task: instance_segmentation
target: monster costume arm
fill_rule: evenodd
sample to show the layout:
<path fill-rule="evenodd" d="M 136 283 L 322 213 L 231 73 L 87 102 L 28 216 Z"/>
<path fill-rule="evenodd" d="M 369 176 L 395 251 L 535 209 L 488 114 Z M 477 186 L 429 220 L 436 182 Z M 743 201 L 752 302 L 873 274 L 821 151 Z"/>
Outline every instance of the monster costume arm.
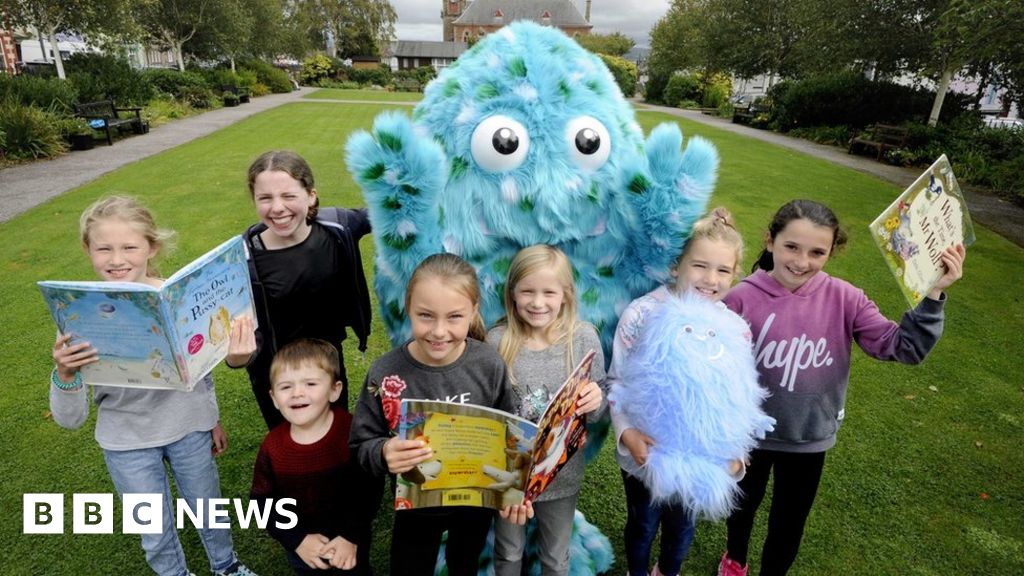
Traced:
<path fill-rule="evenodd" d="M 351 137 L 346 146 L 347 163 L 353 176 L 364 192 L 373 229 L 376 254 L 375 285 L 386 325 L 394 343 L 400 342 L 408 331 L 404 324 L 404 292 L 410 274 L 423 259 L 432 254 L 443 251 L 440 213 L 438 198 L 448 178 L 446 155 L 438 143 L 416 129 L 406 116 L 392 112 L 379 115 L 375 121 L 372 133 L 358 132 Z"/>
<path fill-rule="evenodd" d="M 630 243 L 631 256 L 623 260 L 623 276 L 630 285 L 631 293 L 638 293 L 650 289 L 652 280 L 662 283 L 667 282 L 669 269 L 681 252 L 684 240 L 688 238 L 693 224 L 703 213 L 716 181 L 719 158 L 716 150 L 711 143 L 700 137 L 691 138 L 682 152 L 683 136 L 677 124 L 665 124 L 656 126 L 644 145 L 649 171 L 638 168 L 625 181 L 630 199 L 638 215 L 640 233 L 632 235 Z"/>

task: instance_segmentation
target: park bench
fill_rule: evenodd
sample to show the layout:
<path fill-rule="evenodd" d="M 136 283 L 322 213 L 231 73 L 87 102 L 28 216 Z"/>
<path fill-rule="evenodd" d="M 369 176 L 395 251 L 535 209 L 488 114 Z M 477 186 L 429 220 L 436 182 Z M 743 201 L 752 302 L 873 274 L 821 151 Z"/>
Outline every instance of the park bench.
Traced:
<path fill-rule="evenodd" d="M 79 104 L 75 106 L 76 116 L 85 119 L 93 129 L 105 131 L 108 145 L 112 145 L 112 128 L 122 129 L 130 127 L 136 134 L 143 134 L 148 132 L 148 123 L 143 121 L 140 114 L 141 108 L 137 107 L 117 108 L 112 100 L 105 100 Z M 123 112 L 130 113 L 124 117 L 119 114 Z"/>
<path fill-rule="evenodd" d="M 419 81 L 409 78 L 404 79 L 396 79 L 394 83 L 396 91 L 405 92 L 418 92 L 422 89 Z"/>
<path fill-rule="evenodd" d="M 876 161 L 882 161 L 886 150 L 902 148 L 906 145 L 909 133 L 909 128 L 882 124 L 876 124 L 871 126 L 864 132 L 849 141 L 848 154 L 852 154 L 858 149 L 875 150 Z"/>
<path fill-rule="evenodd" d="M 756 103 L 751 102 L 744 104 L 738 104 L 734 106 L 734 112 L 732 118 L 732 123 L 747 125 L 751 125 L 756 117 L 761 114 L 767 112 L 767 108 Z"/>
<path fill-rule="evenodd" d="M 239 103 L 246 103 L 250 102 L 250 95 L 247 89 L 238 86 L 230 85 L 222 85 L 221 90 L 222 94 L 234 94 L 237 98 Z"/>

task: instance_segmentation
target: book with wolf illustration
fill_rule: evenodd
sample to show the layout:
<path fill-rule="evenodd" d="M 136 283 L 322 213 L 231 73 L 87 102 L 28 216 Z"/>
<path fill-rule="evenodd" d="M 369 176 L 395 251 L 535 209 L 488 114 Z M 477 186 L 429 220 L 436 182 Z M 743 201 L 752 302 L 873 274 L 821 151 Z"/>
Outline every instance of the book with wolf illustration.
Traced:
<path fill-rule="evenodd" d="M 870 225 L 870 232 L 911 308 L 916 307 L 946 271 L 941 259 L 942 252 L 948 247 L 960 244 L 970 246 L 975 239 L 972 223 L 964 197 L 947 158 L 944 154 L 918 178 L 877 218 Z"/>
<path fill-rule="evenodd" d="M 535 499 L 550 483 L 573 454 L 582 447 L 585 440 L 585 417 L 576 414 L 576 400 L 582 387 L 589 381 L 594 352 L 590 351 L 580 362 L 550 401 L 537 424 L 500 410 L 473 405 L 420 400 L 402 400 L 398 432 L 399 438 L 424 440 L 433 449 L 434 458 L 397 477 L 395 509 L 407 509 L 440 506 L 476 506 L 497 509 Z"/>
<path fill-rule="evenodd" d="M 82 379 L 86 384 L 146 388 L 173 389 L 189 391 L 227 355 L 232 320 L 241 315 L 255 316 L 245 251 L 241 237 L 234 237 L 193 261 L 166 280 L 160 289 L 139 283 L 42 281 L 37 283 L 60 333 L 73 335 L 71 342 L 86 341 L 99 353 L 99 361 L 82 367 Z"/>

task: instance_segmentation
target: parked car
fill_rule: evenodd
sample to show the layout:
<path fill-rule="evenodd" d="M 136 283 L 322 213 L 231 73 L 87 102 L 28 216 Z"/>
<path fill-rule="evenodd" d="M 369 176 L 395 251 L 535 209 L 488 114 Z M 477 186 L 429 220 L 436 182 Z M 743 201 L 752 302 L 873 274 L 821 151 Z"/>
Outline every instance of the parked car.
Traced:
<path fill-rule="evenodd" d="M 983 121 L 984 121 L 985 125 L 993 128 L 1016 129 L 1024 129 L 1024 119 L 1020 118 L 1009 118 L 993 116 L 986 116 Z"/>

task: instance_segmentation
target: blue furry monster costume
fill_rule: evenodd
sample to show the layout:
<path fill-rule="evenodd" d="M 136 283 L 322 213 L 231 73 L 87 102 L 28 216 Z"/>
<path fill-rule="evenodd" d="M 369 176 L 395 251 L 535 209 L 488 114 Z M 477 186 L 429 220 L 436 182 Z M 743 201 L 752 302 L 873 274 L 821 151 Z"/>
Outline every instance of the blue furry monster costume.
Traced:
<path fill-rule="evenodd" d="M 376 248 L 374 283 L 384 322 L 394 346 L 402 343 L 411 335 L 404 309 L 404 290 L 415 267 L 426 257 L 439 251 L 459 254 L 477 269 L 482 291 L 481 314 L 489 326 L 503 316 L 503 290 L 510 263 L 519 249 L 543 242 L 561 248 L 574 265 L 580 316 L 598 327 L 607 360 L 620 312 L 635 298 L 667 279 L 669 267 L 680 251 L 694 221 L 703 213 L 717 176 L 718 154 L 710 142 L 692 137 L 683 152 L 683 135 L 676 124 L 660 124 L 645 141 L 631 109 L 604 63 L 556 29 L 518 21 L 482 39 L 429 84 L 411 119 L 396 111 L 377 116 L 372 131 L 353 133 L 346 146 L 347 166 L 366 197 Z M 598 574 L 611 566 L 609 541 L 577 513 L 571 549 L 571 575 Z"/>
<path fill-rule="evenodd" d="M 774 419 L 763 412 L 760 405 L 769 392 L 759 385 L 747 323 L 736 314 L 696 294 L 687 293 L 678 298 L 671 298 L 651 311 L 640 337 L 623 366 L 621 380 L 609 397 L 634 425 L 654 440 L 640 478 L 649 489 L 655 502 L 681 502 L 695 515 L 720 520 L 730 513 L 739 494 L 736 480 L 728 472 L 729 461 L 744 458 L 756 445 L 756 440 L 774 428 Z"/>
<path fill-rule="evenodd" d="M 375 242 L 375 285 L 385 325 L 395 346 L 410 335 L 404 312 L 404 290 L 415 266 L 428 255 L 444 251 L 460 255 L 477 268 L 482 289 L 481 311 L 488 326 L 503 316 L 502 292 L 510 262 L 519 249 L 542 242 L 560 247 L 574 264 L 581 317 L 598 327 L 608 360 L 619 313 L 633 300 L 667 279 L 668 271 L 696 219 L 703 213 L 716 178 L 718 155 L 711 143 L 695 136 L 681 152 L 683 137 L 676 124 L 657 125 L 646 142 L 633 112 L 603 62 L 556 29 L 519 21 L 486 36 L 429 84 L 411 119 L 399 112 L 378 115 L 371 132 L 356 132 L 347 143 L 347 166 L 366 196 Z"/>

